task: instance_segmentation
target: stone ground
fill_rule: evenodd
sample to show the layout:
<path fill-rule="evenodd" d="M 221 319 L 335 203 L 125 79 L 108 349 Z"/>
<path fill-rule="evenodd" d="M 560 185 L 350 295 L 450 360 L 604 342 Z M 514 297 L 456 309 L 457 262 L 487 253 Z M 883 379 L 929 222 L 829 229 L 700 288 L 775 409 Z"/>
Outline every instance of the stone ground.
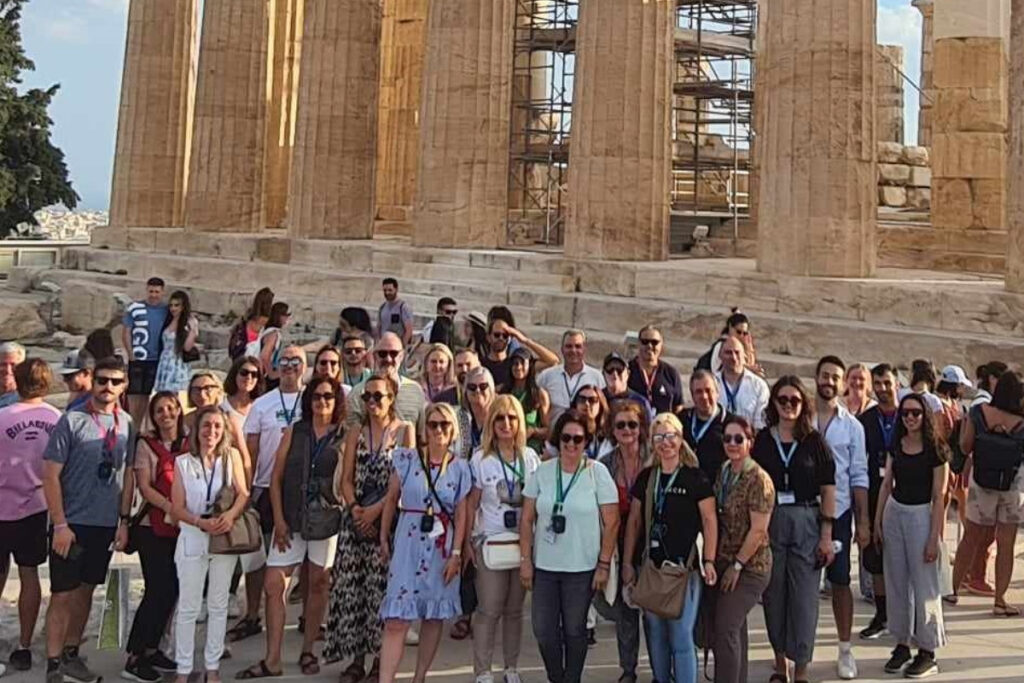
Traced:
<path fill-rule="evenodd" d="M 991 615 L 991 600 L 965 596 L 959 606 L 945 610 L 950 644 L 939 653 L 941 672 L 933 681 L 986 681 L 993 683 L 1024 681 L 1024 618 L 998 619 Z M 444 637 L 429 680 L 438 683 L 468 682 L 473 680 L 471 665 L 471 641 L 457 642 Z M 616 683 L 618 674 L 614 625 L 602 622 L 598 627 L 598 645 L 590 650 L 584 681 Z M 815 663 L 811 667 L 811 681 L 835 681 L 836 638 L 830 603 L 823 598 Z M 860 680 L 866 682 L 891 680 L 895 677 L 883 674 L 882 666 L 894 644 L 889 636 L 870 642 L 855 642 L 855 651 L 860 669 Z M 759 606 L 751 614 L 750 681 L 766 681 L 771 672 L 771 655 Z M 95 651 L 99 604 L 98 598 L 88 634 L 90 638 L 84 649 L 94 669 L 109 681 L 118 678 L 123 660 L 116 651 Z M 14 601 L 17 594 L 17 581 L 15 576 L 8 583 L 0 602 L 0 653 L 5 661 L 11 647 L 16 644 L 17 623 Z M 233 658 L 223 663 L 224 680 L 231 680 L 235 672 L 261 659 L 264 642 L 260 636 L 232 645 Z M 526 683 L 540 683 L 545 680 L 542 665 L 527 619 L 525 624 L 521 670 Z M 288 628 L 285 639 L 285 678 L 300 680 L 304 679 L 295 663 L 301 642 L 294 625 L 299 608 L 290 606 Z M 1018 542 L 1015 576 L 1009 597 L 1016 604 L 1024 606 L 1024 542 L 1024 536 Z M 29 673 L 9 672 L 4 678 L 14 683 L 42 680 L 42 640 L 38 635 L 34 644 L 36 665 Z M 873 609 L 858 597 L 856 604 L 855 634 L 870 619 Z M 133 606 L 137 603 L 141 583 L 135 558 L 117 556 L 114 561 L 122 561 L 134 567 Z M 399 679 L 410 680 L 416 653 L 416 648 L 407 648 Z M 323 667 L 316 681 L 335 681 L 343 666 L 336 664 Z M 651 679 L 646 656 L 642 651 L 640 680 L 645 682 Z M 955 538 L 955 529 L 951 524 L 946 538 Z M 44 595 L 46 591 L 46 571 L 43 567 Z"/>

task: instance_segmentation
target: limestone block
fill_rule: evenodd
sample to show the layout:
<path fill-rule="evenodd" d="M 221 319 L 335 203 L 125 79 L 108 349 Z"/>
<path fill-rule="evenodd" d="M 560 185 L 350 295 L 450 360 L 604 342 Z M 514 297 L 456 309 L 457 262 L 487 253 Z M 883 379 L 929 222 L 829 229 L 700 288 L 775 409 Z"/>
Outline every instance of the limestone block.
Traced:
<path fill-rule="evenodd" d="M 907 201 L 907 191 L 905 187 L 893 186 L 881 186 L 879 189 L 879 202 L 883 205 L 893 207 L 902 207 L 906 205 Z"/>
<path fill-rule="evenodd" d="M 1007 232 L 1000 230 L 970 229 L 963 231 L 945 231 L 947 235 L 946 247 L 949 251 L 980 254 L 999 255 L 1005 254 L 1007 245 Z"/>
<path fill-rule="evenodd" d="M 292 243 L 291 239 L 285 238 L 260 238 L 257 243 L 257 247 L 256 256 L 258 260 L 271 263 L 279 263 L 284 264 L 291 263 Z"/>
<path fill-rule="evenodd" d="M 908 184 L 912 187 L 923 188 L 928 188 L 931 186 L 932 174 L 931 169 L 927 167 L 910 167 L 910 179 Z"/>
<path fill-rule="evenodd" d="M 965 179 L 955 179 L 935 178 L 932 185 L 933 200 L 932 207 L 932 225 L 936 228 L 966 229 L 971 227 L 973 223 L 973 215 L 971 189 L 969 181 Z"/>
<path fill-rule="evenodd" d="M 1004 230 L 1006 226 L 1006 187 L 1003 179 L 997 180 L 971 180 L 971 185 L 973 216 L 972 227 L 977 228 Z"/>
<path fill-rule="evenodd" d="M 936 89 L 957 88 L 997 87 L 1007 79 L 1007 54 L 1001 38 L 949 38 L 936 41 L 934 45 L 934 59 L 933 84 Z"/>
<path fill-rule="evenodd" d="M 124 292 L 124 288 L 101 284 L 90 280 L 68 280 L 62 287 L 60 296 L 63 328 L 73 333 L 86 333 L 101 327 L 109 327 L 122 311 L 114 298 L 115 294 Z"/>
<path fill-rule="evenodd" d="M 1011 52 L 1010 91 L 1009 155 L 1007 161 L 1007 171 L 1009 188 L 1007 214 L 1009 235 L 1007 252 L 1005 286 L 1012 293 L 1024 293 L 1024 0 L 1013 0 Z"/>
<path fill-rule="evenodd" d="M 917 209 L 929 209 L 931 206 L 931 188 L 926 188 L 912 187 L 907 189 L 907 207 Z"/>
<path fill-rule="evenodd" d="M 971 131 L 1003 133 L 1009 120 L 1005 82 L 1002 87 L 988 88 L 958 88 L 936 89 L 935 94 L 935 105 L 933 109 L 933 131 L 938 132 Z"/>
<path fill-rule="evenodd" d="M 910 184 L 911 174 L 911 167 L 906 165 L 883 163 L 878 163 L 879 183 L 887 185 L 905 185 Z"/>
<path fill-rule="evenodd" d="M 1010 0 L 940 0 L 935 4 L 933 29 L 935 41 L 949 37 L 980 36 L 1003 39 L 1009 39 L 1010 17 Z"/>
<path fill-rule="evenodd" d="M 877 143 L 878 155 L 878 163 L 900 163 L 905 148 L 900 143 L 893 141 L 880 141 Z"/>
<path fill-rule="evenodd" d="M 39 315 L 38 306 L 34 301 L 16 299 L 9 297 L 0 298 L 0 340 L 23 342 L 45 336 L 47 332 L 46 324 Z"/>
<path fill-rule="evenodd" d="M 109 226 L 103 226 L 93 229 L 90 238 L 91 247 L 104 248 L 123 249 L 127 247 L 127 242 L 128 238 L 126 229 Z"/>
<path fill-rule="evenodd" d="M 1005 174 L 1006 141 L 1004 134 L 992 133 L 944 133 L 934 132 L 933 139 L 932 170 L 935 178 L 969 178 L 1002 179 Z"/>

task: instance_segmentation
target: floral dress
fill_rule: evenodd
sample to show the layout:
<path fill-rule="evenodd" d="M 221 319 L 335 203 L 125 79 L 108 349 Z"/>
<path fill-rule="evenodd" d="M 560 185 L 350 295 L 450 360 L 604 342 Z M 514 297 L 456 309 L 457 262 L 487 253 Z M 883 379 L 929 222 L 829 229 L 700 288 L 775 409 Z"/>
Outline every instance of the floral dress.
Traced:
<path fill-rule="evenodd" d="M 154 388 L 156 392 L 165 391 L 180 392 L 187 390 L 191 375 L 191 366 L 185 362 L 175 346 L 176 332 L 174 326 L 169 326 L 163 330 L 161 337 L 162 348 L 158 363 Z M 199 323 L 191 318 L 186 329 L 186 335 Z"/>
<path fill-rule="evenodd" d="M 380 650 L 382 625 L 379 614 L 387 583 L 387 567 L 380 555 L 379 537 L 364 538 L 357 532 L 351 513 L 346 509 L 339 534 L 329 606 L 326 638 L 323 654 L 325 661 L 330 662 L 349 657 L 369 654 L 377 656 Z M 361 432 L 356 450 L 355 493 L 357 501 L 375 492 L 386 492 L 393 469 L 392 464 L 393 440 L 389 446 L 371 450 L 365 440 L 365 432 Z"/>
<path fill-rule="evenodd" d="M 394 547 L 389 572 L 386 597 L 381 607 L 381 618 L 410 620 L 425 619 L 445 620 L 462 614 L 460 592 L 460 578 L 458 574 L 446 585 L 443 579 L 444 566 L 453 549 L 454 537 L 454 515 L 456 507 L 472 490 L 472 477 L 469 462 L 460 458 L 451 458 L 444 467 L 430 466 L 431 481 L 435 481 L 434 488 L 447 514 L 442 515 L 428 485 L 423 465 L 418 452 L 410 449 L 399 449 L 394 452 L 395 471 L 401 482 L 401 509 L 394 537 Z M 444 525 L 441 535 L 421 533 L 421 520 L 430 502 L 436 517 Z"/>

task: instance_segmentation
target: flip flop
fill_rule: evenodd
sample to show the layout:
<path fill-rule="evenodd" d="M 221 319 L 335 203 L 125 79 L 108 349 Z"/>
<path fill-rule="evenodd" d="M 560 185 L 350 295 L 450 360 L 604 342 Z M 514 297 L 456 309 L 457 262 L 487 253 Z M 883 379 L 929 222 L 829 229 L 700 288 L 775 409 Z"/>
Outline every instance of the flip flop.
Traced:
<path fill-rule="evenodd" d="M 265 661 L 261 660 L 258 664 L 238 672 L 235 676 L 235 680 L 248 680 L 273 677 L 281 677 L 284 671 L 272 672 L 267 666 Z"/>
<path fill-rule="evenodd" d="M 993 615 L 999 617 L 1016 617 L 1021 615 L 1021 611 L 1018 607 L 1007 604 L 998 605 L 998 604 L 993 607 Z"/>

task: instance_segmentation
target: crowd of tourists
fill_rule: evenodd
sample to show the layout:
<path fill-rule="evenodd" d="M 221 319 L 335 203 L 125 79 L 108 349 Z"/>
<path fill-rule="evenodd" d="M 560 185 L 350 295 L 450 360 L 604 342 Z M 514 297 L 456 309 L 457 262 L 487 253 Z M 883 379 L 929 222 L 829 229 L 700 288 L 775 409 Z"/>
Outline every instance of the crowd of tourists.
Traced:
<path fill-rule="evenodd" d="M 331 338 L 300 345 L 289 339 L 290 307 L 264 288 L 231 331 L 227 375 L 190 367 L 199 356 L 199 323 L 186 294 L 152 278 L 143 299 L 127 307 L 120 353 L 98 332 L 57 369 L 69 397 L 65 412 L 45 402 L 56 392 L 53 369 L 14 342 L 0 344 L 0 546 L 7 578 L 11 556 L 18 569 L 20 636 L 8 666 L 28 671 L 41 594 L 38 567 L 49 562 L 50 601 L 45 616 L 46 683 L 95 683 L 100 677 L 80 651 L 96 587 L 105 582 L 113 550 L 137 553 L 145 587 L 132 622 L 122 676 L 140 683 L 156 683 L 165 672 L 184 683 L 196 668 L 215 683 L 231 643 L 263 634 L 266 648 L 258 661 L 241 663 L 235 679 L 278 677 L 294 662 L 305 676 L 340 661 L 339 683 L 394 682 L 406 645 L 418 645 L 413 681 L 423 683 L 444 638 L 471 639 L 474 681 L 518 683 L 524 615 L 530 622 L 548 682 L 580 682 L 599 615 L 615 624 L 621 683 L 637 682 L 641 623 L 654 681 L 695 683 L 702 649 L 716 683 L 748 682 L 748 618 L 762 608 L 778 683 L 806 682 L 818 632 L 820 585 L 824 576 L 836 625 L 838 678 L 855 679 L 853 561 L 876 611 L 859 638 L 891 636 L 894 646 L 884 672 L 918 679 L 938 672 L 937 655 L 946 641 L 944 615 L 965 591 L 990 597 L 997 618 L 1021 614 L 1007 599 L 1017 526 L 1024 515 L 1024 387 L 1019 374 L 997 360 L 978 367 L 973 382 L 961 368 L 914 359 L 907 374 L 894 364 L 861 365 L 830 354 L 819 359 L 811 383 L 791 374 L 769 380 L 759 364 L 749 318 L 735 310 L 687 380 L 664 358 L 666 339 L 654 324 L 638 331 L 635 358 L 612 351 L 599 367 L 589 365 L 585 332 L 568 329 L 557 352 L 526 336 L 505 306 L 459 318 L 456 300 L 442 297 L 428 326 L 417 333 L 414 314 L 391 277 L 383 281 L 384 302 L 375 314 L 346 307 Z M 283 651 L 288 602 L 301 602 L 299 657 Z M 950 578 L 946 518 L 951 504 L 965 524 Z M 205 642 L 197 668 L 196 626 L 205 621 Z M 995 586 L 986 581 L 990 549 L 995 544 Z"/>

